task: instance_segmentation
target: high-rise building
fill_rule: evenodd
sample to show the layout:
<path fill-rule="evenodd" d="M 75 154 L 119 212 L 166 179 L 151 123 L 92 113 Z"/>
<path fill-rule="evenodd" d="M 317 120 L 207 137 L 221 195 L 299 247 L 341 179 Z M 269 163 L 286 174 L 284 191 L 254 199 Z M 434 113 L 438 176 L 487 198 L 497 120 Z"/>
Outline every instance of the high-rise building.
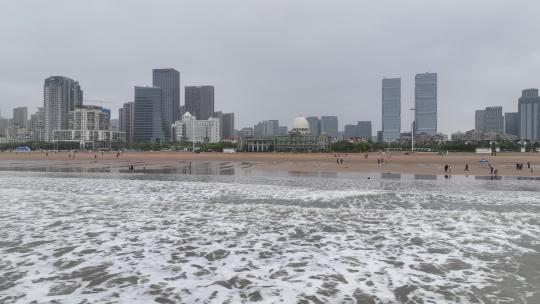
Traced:
<path fill-rule="evenodd" d="M 309 124 L 309 127 L 310 135 L 317 136 L 321 135 L 320 134 L 320 121 L 318 117 L 311 116 L 306 118 Z"/>
<path fill-rule="evenodd" d="M 214 115 L 214 86 L 185 86 L 185 111 L 190 113 L 195 116 L 200 120 L 206 120 Z"/>
<path fill-rule="evenodd" d="M 162 99 L 161 103 L 164 122 L 170 126 L 181 117 L 179 116 L 180 98 L 180 74 L 177 70 L 170 68 L 166 69 L 153 69 L 153 87 L 158 87 L 162 89 Z"/>
<path fill-rule="evenodd" d="M 400 138 L 401 128 L 401 78 L 386 78 L 382 80 L 382 123 L 383 141 L 388 142 L 396 141 Z"/>
<path fill-rule="evenodd" d="M 475 113 L 475 130 L 483 132 L 484 130 L 484 124 L 485 110 L 476 110 Z"/>
<path fill-rule="evenodd" d="M 44 139 L 51 142 L 54 129 L 55 130 L 67 129 L 68 124 L 69 112 L 74 110 L 76 106 L 82 106 L 83 102 L 83 93 L 78 82 L 63 76 L 53 76 L 46 79 L 44 85 Z"/>
<path fill-rule="evenodd" d="M 483 132 L 490 132 L 498 134 L 504 134 L 504 118 L 502 112 L 502 107 L 486 107 L 484 115 L 484 128 Z"/>
<path fill-rule="evenodd" d="M 38 141 L 44 141 L 44 128 L 45 130 L 44 121 L 44 109 L 40 106 L 36 112 L 36 113 L 32 114 L 31 117 L 30 122 L 31 120 L 30 126 L 33 140 Z"/>
<path fill-rule="evenodd" d="M 21 128 L 28 128 L 28 108 L 26 107 L 18 107 L 13 109 L 13 126 L 15 126 Z"/>
<path fill-rule="evenodd" d="M 320 131 L 321 135 L 322 133 L 326 134 L 331 137 L 337 138 L 338 136 L 338 117 L 336 116 L 322 116 L 320 120 Z"/>
<path fill-rule="evenodd" d="M 278 129 L 278 135 L 287 135 L 288 133 L 288 127 L 286 126 L 279 126 Z"/>
<path fill-rule="evenodd" d="M 538 95 L 538 89 L 526 89 L 522 91 L 522 95 L 519 99 L 518 105 L 520 125 L 520 130 L 519 134 L 520 138 L 526 140 L 535 141 L 540 139 L 540 98 Z"/>
<path fill-rule="evenodd" d="M 235 130 L 235 117 L 234 113 L 224 113 L 222 117 L 222 124 L 221 122 L 222 130 L 222 138 L 227 139 L 231 139 L 235 137 L 236 137 Z"/>
<path fill-rule="evenodd" d="M 437 73 L 424 73 L 415 75 L 415 133 L 424 133 L 433 134 L 437 133 Z"/>
<path fill-rule="evenodd" d="M 520 124 L 519 116 L 519 112 L 509 112 L 504 114 L 505 134 L 514 135 L 514 136 L 519 137 Z"/>
<path fill-rule="evenodd" d="M 170 140 L 166 136 L 165 128 L 170 129 L 170 125 L 168 125 L 164 122 L 161 108 L 162 92 L 161 88 L 151 87 L 135 87 L 134 109 L 133 132 L 133 142 L 164 142 Z"/>
<path fill-rule="evenodd" d="M 372 132 L 372 122 L 370 121 L 358 121 L 357 126 L 358 127 L 357 132 L 357 137 L 366 139 L 367 140 L 371 140 L 373 135 Z"/>
<path fill-rule="evenodd" d="M 126 136 L 126 142 L 133 142 L 133 133 L 134 111 L 134 102 L 126 102 L 128 103 L 124 103 L 123 107 L 119 109 L 119 127 L 120 131 L 125 132 Z"/>

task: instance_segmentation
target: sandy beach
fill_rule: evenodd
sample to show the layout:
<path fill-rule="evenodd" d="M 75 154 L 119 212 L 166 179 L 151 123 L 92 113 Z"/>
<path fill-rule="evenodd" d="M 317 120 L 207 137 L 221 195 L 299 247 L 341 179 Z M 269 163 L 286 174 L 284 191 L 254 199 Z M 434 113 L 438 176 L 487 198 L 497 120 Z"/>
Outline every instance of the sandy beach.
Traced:
<path fill-rule="evenodd" d="M 384 153 L 376 152 L 365 154 L 352 153 L 346 154 L 322 153 L 218 153 L 214 152 L 204 153 L 168 152 L 123 152 L 117 157 L 117 152 L 106 152 L 102 153 L 84 152 L 71 153 L 67 152 L 38 152 L 24 153 L 2 152 L 0 156 L 0 169 L 5 171 L 11 168 L 28 170 L 59 169 L 79 168 L 83 171 L 92 171 L 97 172 L 109 169 L 122 171 L 132 164 L 137 171 L 144 170 L 169 170 L 180 172 L 191 166 L 204 164 L 219 165 L 228 168 L 235 168 L 255 170 L 262 172 L 280 171 L 291 172 L 339 172 L 362 173 L 393 173 L 416 174 L 445 174 L 444 167 L 449 164 L 451 175 L 490 175 L 489 167 L 483 159 L 496 169 L 499 176 L 540 176 L 540 153 L 500 153 L 494 156 L 484 154 L 464 153 L 451 153 L 447 155 L 439 155 L 435 153 L 417 153 L 410 155 L 400 152 Z M 523 163 L 523 170 L 516 170 L 516 163 Z M 338 165 L 337 160 L 342 158 L 344 163 Z M 384 159 L 384 163 L 379 164 L 378 159 Z M 467 163 L 470 171 L 464 171 Z M 528 168 L 528 162 L 531 166 L 532 170 Z"/>

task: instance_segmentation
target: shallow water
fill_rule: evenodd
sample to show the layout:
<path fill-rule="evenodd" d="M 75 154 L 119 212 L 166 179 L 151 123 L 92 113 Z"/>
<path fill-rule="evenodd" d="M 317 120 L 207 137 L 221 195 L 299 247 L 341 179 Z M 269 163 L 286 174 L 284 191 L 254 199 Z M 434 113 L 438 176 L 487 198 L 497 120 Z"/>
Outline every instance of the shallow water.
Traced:
<path fill-rule="evenodd" d="M 144 174 L 0 172 L 0 303 L 149 303 L 239 303 L 252 301 L 294 303 L 540 303 L 540 183 L 536 181 L 459 179 L 445 180 L 424 177 L 417 179 L 342 179 L 313 177 L 211 176 Z"/>

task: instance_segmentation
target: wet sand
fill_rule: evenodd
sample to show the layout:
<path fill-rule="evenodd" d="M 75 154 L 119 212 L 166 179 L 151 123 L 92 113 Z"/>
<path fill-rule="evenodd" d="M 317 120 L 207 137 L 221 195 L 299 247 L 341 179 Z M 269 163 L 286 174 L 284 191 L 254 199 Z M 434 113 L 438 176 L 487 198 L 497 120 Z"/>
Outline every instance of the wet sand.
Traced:
<path fill-rule="evenodd" d="M 446 164 L 450 165 L 452 175 L 491 175 L 488 165 L 482 165 L 481 160 L 487 160 L 498 172 L 498 176 L 540 176 L 540 153 L 499 153 L 496 157 L 489 154 L 461 153 L 451 153 L 447 155 L 439 155 L 435 153 L 416 153 L 411 156 L 399 151 L 386 154 L 378 152 L 369 153 L 367 158 L 361 153 L 336 154 L 331 153 L 212 153 L 158 152 L 123 152 L 118 158 L 115 152 L 94 153 L 90 152 L 77 152 L 74 159 L 69 157 L 70 152 L 49 152 L 47 157 L 45 152 L 17 153 L 2 152 L 0 156 L 0 170 L 59 171 L 108 172 L 114 171 L 126 173 L 128 166 L 133 165 L 136 172 L 143 171 L 161 173 L 188 173 L 194 167 L 206 167 L 211 175 L 213 170 L 253 170 L 263 172 L 333 172 L 356 173 L 392 173 L 415 174 L 445 174 L 444 168 Z M 515 170 L 516 163 L 524 163 L 524 170 Z M 470 172 L 464 171 L 466 163 L 469 165 Z M 343 159 L 342 165 L 335 162 L 339 158 Z M 384 164 L 378 164 L 377 159 L 384 159 Z M 527 167 L 527 162 L 531 162 L 532 172 Z"/>

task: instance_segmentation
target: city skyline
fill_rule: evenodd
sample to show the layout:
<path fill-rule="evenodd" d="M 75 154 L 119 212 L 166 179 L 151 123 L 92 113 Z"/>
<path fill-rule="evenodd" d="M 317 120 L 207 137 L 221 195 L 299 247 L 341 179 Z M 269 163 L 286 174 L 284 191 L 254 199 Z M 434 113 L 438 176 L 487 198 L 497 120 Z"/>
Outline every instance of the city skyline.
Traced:
<path fill-rule="evenodd" d="M 154 68 L 174 67 L 182 74 L 182 85 L 213 85 L 217 89 L 216 102 L 222 108 L 235 113 L 238 127 L 250 126 L 261 120 L 268 119 L 267 114 L 288 124 L 298 113 L 307 116 L 337 115 L 343 125 L 353 124 L 358 120 L 372 120 L 374 129 L 381 130 L 381 108 L 372 106 L 381 100 L 380 79 L 387 77 L 402 78 L 402 130 L 409 130 L 413 115 L 407 110 L 414 105 L 414 74 L 431 71 L 439 73 L 439 113 L 438 131 L 448 134 L 474 128 L 474 108 L 500 104 L 508 113 L 517 111 L 515 100 L 522 88 L 539 87 L 540 62 L 536 59 L 539 42 L 527 38 L 538 32 L 540 25 L 532 24 L 523 25 L 523 21 L 535 17 L 534 11 L 540 4 L 530 1 L 525 6 L 503 3 L 496 5 L 458 1 L 439 3 L 416 1 L 386 5 L 379 3 L 341 3 L 331 6 L 321 1 L 313 1 L 308 5 L 299 5 L 279 0 L 264 6 L 243 2 L 242 10 L 228 12 L 228 18 L 219 17 L 231 4 L 217 2 L 205 3 L 163 3 L 159 6 L 163 14 L 158 18 L 146 13 L 154 9 L 154 3 L 94 1 L 92 5 L 66 2 L 57 9 L 43 3 L 23 4 L 15 2 L 6 3 L 1 13 L 0 32 L 6 45 L 0 58 L 0 66 L 4 72 L 0 79 L 0 107 L 5 116 L 14 108 L 25 104 L 31 113 L 41 105 L 43 79 L 51 75 L 65 75 L 82 82 L 88 100 L 100 100 L 110 103 L 103 106 L 113 109 L 113 117 L 118 117 L 117 110 L 123 103 L 132 101 L 132 85 L 152 83 L 147 71 Z M 382 14 L 391 16 L 408 35 L 396 35 L 395 27 L 380 22 Z M 144 26 L 137 24 L 136 19 L 144 16 L 149 22 Z M 149 37 L 148 46 L 140 43 L 140 36 Z M 67 31 L 62 37 L 54 34 L 60 29 Z M 180 98 L 184 95 L 182 86 Z"/>

